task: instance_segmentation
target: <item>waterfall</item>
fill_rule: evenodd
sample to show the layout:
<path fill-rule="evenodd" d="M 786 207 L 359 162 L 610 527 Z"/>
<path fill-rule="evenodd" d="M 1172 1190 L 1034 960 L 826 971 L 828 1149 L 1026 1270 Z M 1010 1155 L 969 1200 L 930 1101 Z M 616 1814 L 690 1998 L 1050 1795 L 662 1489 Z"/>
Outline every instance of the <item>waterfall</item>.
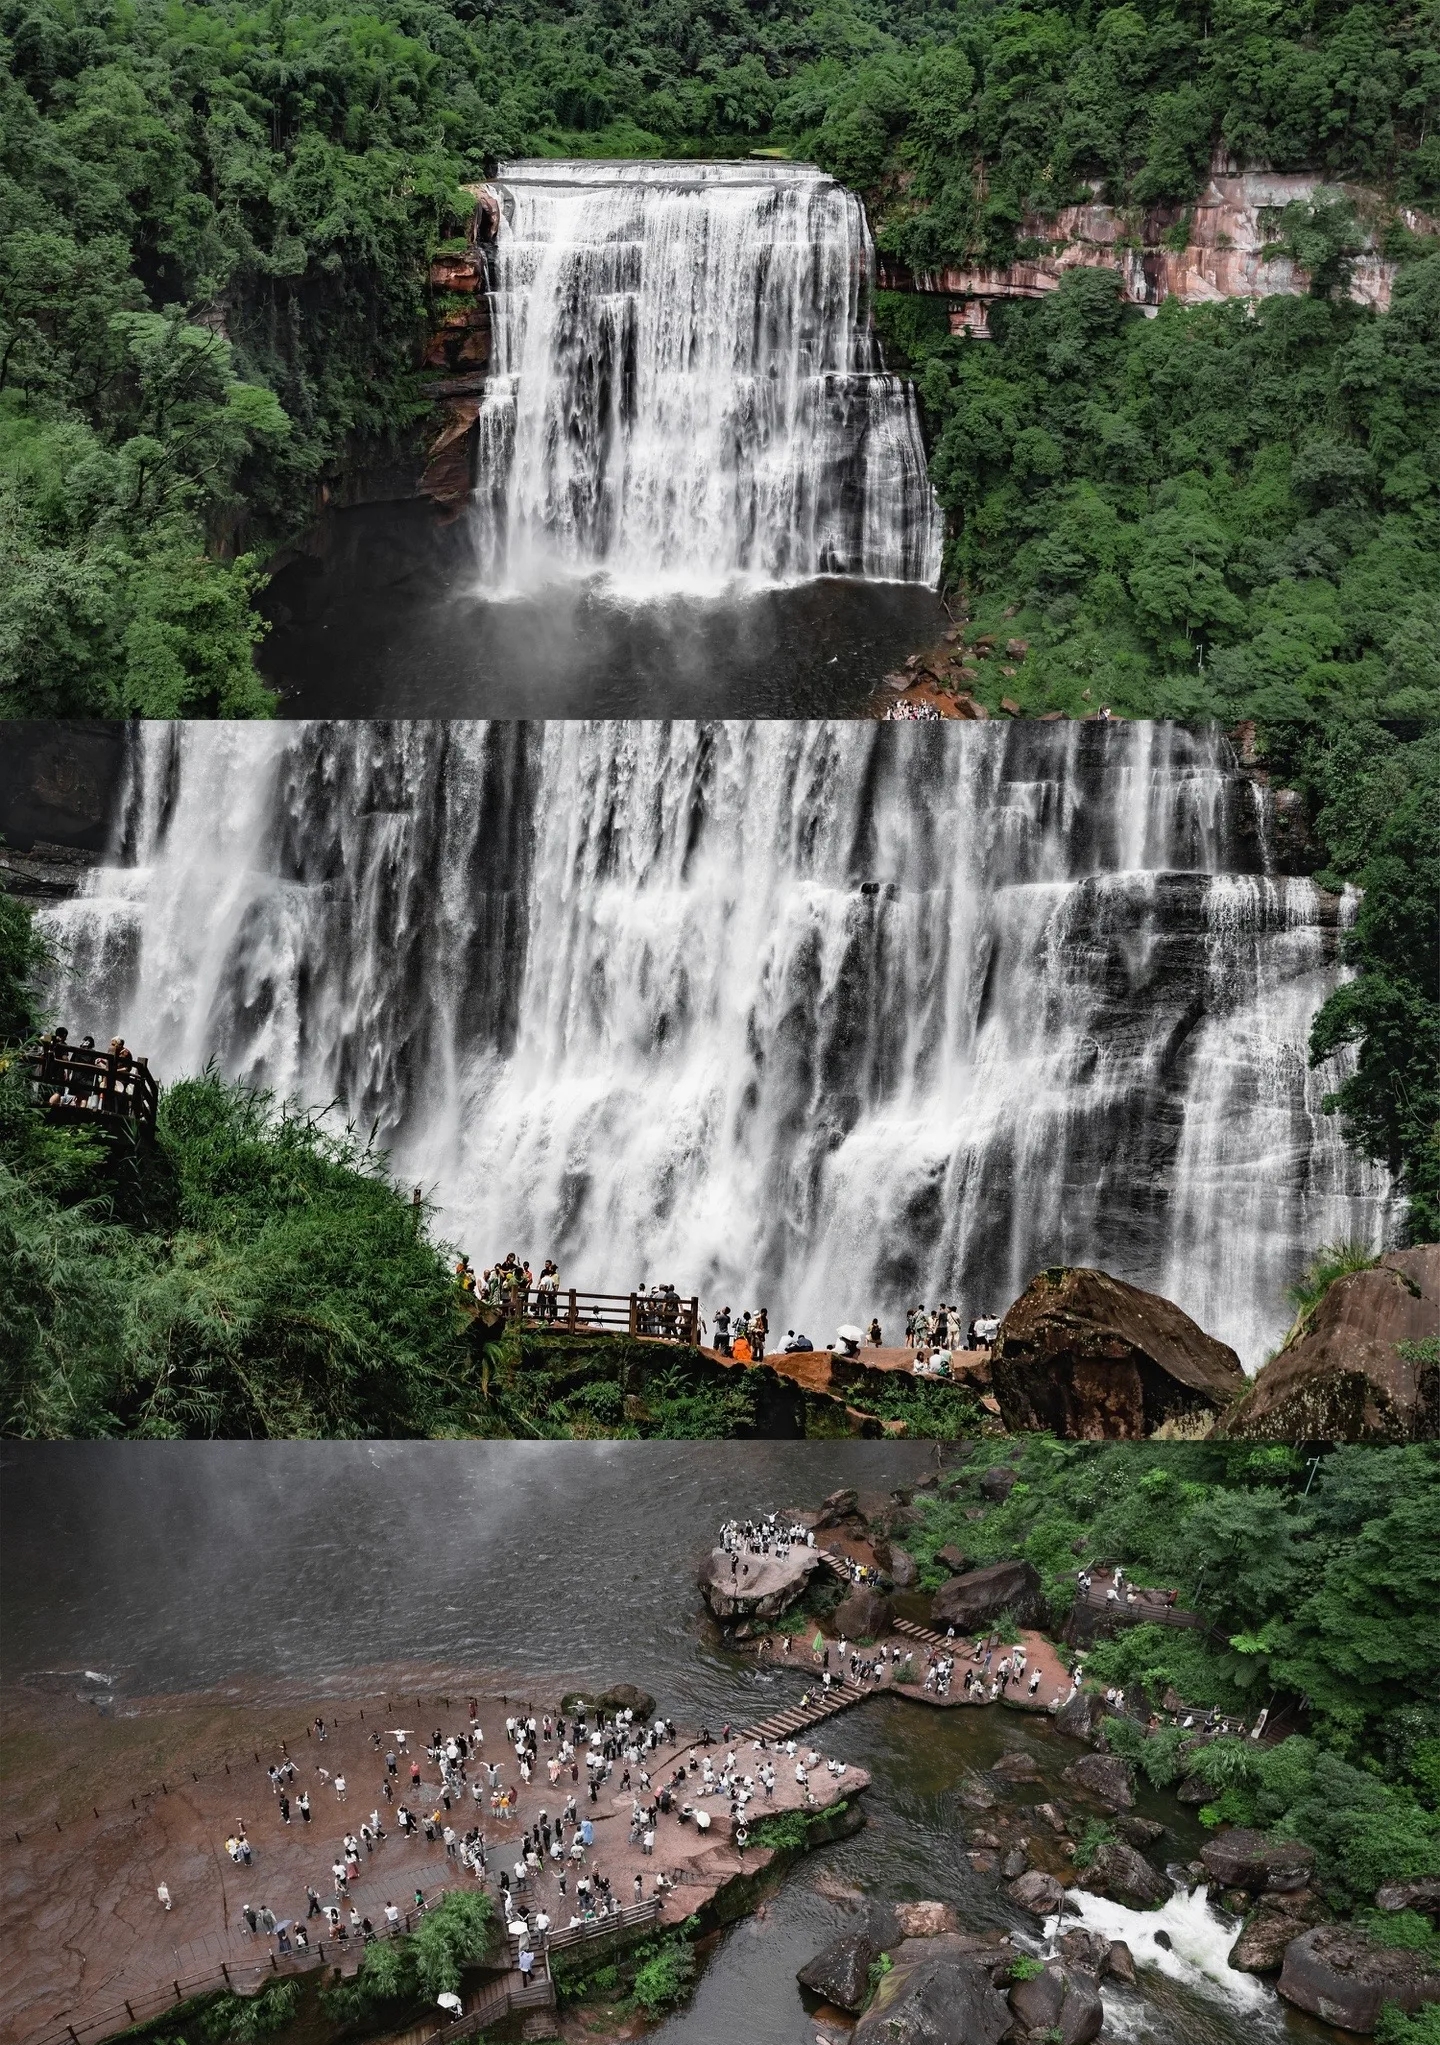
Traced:
<path fill-rule="evenodd" d="M 811 166 L 763 163 L 579 163 L 532 161 L 500 167 L 500 232 L 488 256 L 494 353 L 482 407 L 474 524 L 485 589 L 513 594 L 567 575 L 601 574 L 619 594 L 716 593 L 739 580 L 764 585 L 830 574 L 935 584 L 942 537 L 910 385 L 883 372 L 869 321 L 875 257 L 860 201 Z"/>
<path fill-rule="evenodd" d="M 772 1326 L 829 1338 L 836 1322 L 879 1315 L 890 1336 L 916 1299 L 1000 1311 L 1048 1263 L 1091 1262 L 1173 1297 L 1257 1366 L 1289 1321 L 1282 1292 L 1320 1240 L 1344 1233 L 1382 1244 L 1397 1212 L 1385 1176 L 1345 1151 L 1317 1102 L 1341 1068 L 1308 1074 L 1305 1047 L 1312 1012 L 1337 979 L 1338 901 L 1307 882 L 1257 874 L 1249 788 L 1222 736 L 1163 724 L 354 724 L 141 726 L 115 857 L 48 918 L 67 959 L 57 997 L 71 1028 L 124 1033 L 166 1079 L 216 1060 L 224 1071 L 380 1122 L 398 1173 L 435 1193 L 444 1231 L 483 1266 L 507 1249 L 559 1259 L 567 1282 L 613 1292 L 665 1278 L 714 1307 L 768 1304 Z"/>

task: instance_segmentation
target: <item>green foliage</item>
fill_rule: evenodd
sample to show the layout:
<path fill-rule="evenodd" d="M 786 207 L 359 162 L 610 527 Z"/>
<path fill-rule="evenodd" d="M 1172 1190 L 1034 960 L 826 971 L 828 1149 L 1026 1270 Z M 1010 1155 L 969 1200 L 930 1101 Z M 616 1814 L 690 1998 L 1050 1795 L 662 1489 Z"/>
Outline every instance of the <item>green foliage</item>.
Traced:
<path fill-rule="evenodd" d="M 1082 1869 L 1089 1867 L 1102 1847 L 1113 1842 L 1117 1836 L 1112 1827 L 1097 1819 L 1087 1819 L 1081 1839 L 1075 1844 L 1074 1865 Z"/>
<path fill-rule="evenodd" d="M 1038 1978 L 1045 1970 L 1045 1962 L 1036 1956 L 1022 1953 L 1015 1958 L 1010 1967 L 1010 1980 L 1020 1982 Z"/>
<path fill-rule="evenodd" d="M 348 2023 L 396 2012 L 419 1997 L 431 2004 L 437 1994 L 458 1989 L 463 1966 L 486 1958 L 495 1943 L 496 1928 L 492 1900 L 481 1890 L 451 1891 L 426 1913 L 412 1933 L 366 1945 L 357 1973 L 322 1990 L 320 2000 L 326 2016 L 336 2023 Z"/>
<path fill-rule="evenodd" d="M 1288 1298 L 1296 1310 L 1296 1318 L 1284 1346 L 1288 1346 L 1303 1333 L 1332 1284 L 1342 1277 L 1375 1267 L 1378 1259 L 1368 1245 L 1359 1241 L 1343 1241 L 1324 1245 L 1317 1251 L 1299 1280 L 1289 1288 Z"/>
<path fill-rule="evenodd" d="M 654 1950 L 636 1972 L 633 1991 L 636 2001 L 647 2017 L 654 2018 L 686 1999 L 691 1991 L 696 1973 L 696 1959 L 690 1942 L 682 1935 L 677 1935 Z"/>
<path fill-rule="evenodd" d="M 1412 1951 L 1425 1955 L 1429 1960 L 1440 1962 L 1440 1935 L 1429 1918 L 1414 1910 L 1393 1912 L 1374 1909 L 1359 1913 L 1359 1920 L 1374 1943 L 1381 1946 Z"/>
<path fill-rule="evenodd" d="M 292 1980 L 272 1982 L 255 1996 L 223 1995 L 210 2004 L 202 2014 L 199 2026 L 203 2037 L 214 2045 L 255 2045 L 283 2029 L 294 2018 L 300 2002 L 300 1984 Z"/>
<path fill-rule="evenodd" d="M 1432 2004 L 1409 2016 L 1392 2004 L 1387 2004 L 1381 2011 L 1375 2030 L 1376 2045 L 1440 2045 L 1440 2005 Z"/>

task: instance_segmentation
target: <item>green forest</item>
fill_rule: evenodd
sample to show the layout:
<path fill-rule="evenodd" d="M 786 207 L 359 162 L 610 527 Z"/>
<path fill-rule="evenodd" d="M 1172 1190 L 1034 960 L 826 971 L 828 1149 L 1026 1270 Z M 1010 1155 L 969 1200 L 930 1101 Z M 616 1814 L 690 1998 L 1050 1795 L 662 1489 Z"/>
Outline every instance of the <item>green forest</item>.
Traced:
<path fill-rule="evenodd" d="M 507 154 L 726 154 L 761 149 L 815 160 L 864 194 L 881 251 L 912 266 L 1023 254 L 1029 214 L 1096 194 L 1119 206 L 1172 208 L 1178 237 L 1212 154 L 1374 187 L 1391 210 L 1381 239 L 1402 266 L 1392 311 L 1380 318 L 1339 295 L 1360 231 L 1343 197 L 1288 211 L 1274 232 L 1311 270 L 1311 297 L 1140 315 L 1101 274 L 1074 275 L 1052 302 L 1002 306 L 989 345 L 950 337 L 940 301 L 886 293 L 879 317 L 894 359 L 918 374 L 937 490 L 950 518 L 947 583 L 980 616 L 1012 614 L 1031 648 L 1014 690 L 1025 708 L 1322 719 L 1337 706 L 1392 720 L 1436 713 L 1440 594 L 1440 257 L 1392 209 L 1440 203 L 1440 6 L 1311 0 L 1158 0 L 1109 8 L 964 0 L 686 0 L 292 0 L 254 7 L 237 0 L 2 0 L 0 21 L 0 711 L 35 714 L 254 715 L 273 707 L 254 662 L 266 561 L 313 518 L 321 489 L 366 450 L 413 440 L 428 410 L 417 363 L 430 305 L 428 258 L 464 228 L 471 183 Z"/>
<path fill-rule="evenodd" d="M 1074 1445 L 1036 1438 L 1013 1456 L 1017 1480 L 1002 1503 L 987 1502 L 979 1483 L 993 1456 L 982 1449 L 915 1502 L 920 1524 L 904 1535 L 927 1589 L 939 1588 L 948 1571 L 935 1557 L 949 1543 L 962 1547 L 972 1566 L 1023 1555 L 1040 1574 L 1054 1628 L 1064 1627 L 1084 1563 L 1122 1562 L 1133 1584 L 1179 1590 L 1181 1605 L 1210 1621 L 1206 1632 L 1141 1625 L 1121 1630 L 1082 1656 L 1088 1680 L 1159 1704 L 1169 1690 L 1202 1713 L 1212 1705 L 1250 1722 L 1267 1705 L 1286 1737 L 1271 1746 L 1225 1736 L 1203 1744 L 1174 1726 L 1148 1733 L 1137 1718 L 1105 1719 L 1106 1741 L 1162 1790 L 1195 1779 L 1203 1823 L 1260 1825 L 1314 1846 L 1319 1880 L 1333 1908 L 1362 1911 L 1382 1881 L 1440 1873 L 1440 1451 L 1432 1446 L 1382 1450 L 1343 1448 L 1316 1457 L 1292 1448 Z"/>

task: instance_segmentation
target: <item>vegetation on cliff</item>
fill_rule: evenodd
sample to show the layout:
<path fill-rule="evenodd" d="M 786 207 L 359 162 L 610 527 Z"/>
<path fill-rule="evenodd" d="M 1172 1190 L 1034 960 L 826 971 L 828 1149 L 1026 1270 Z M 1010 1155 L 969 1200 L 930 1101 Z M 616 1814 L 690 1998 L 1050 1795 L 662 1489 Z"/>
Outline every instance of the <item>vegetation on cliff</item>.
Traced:
<path fill-rule="evenodd" d="M 1208 1630 L 1176 1630 L 1151 1624 L 1123 1628 L 1083 1656 L 1088 1677 L 1158 1703 L 1171 1688 L 1189 1705 L 1254 1716 L 1266 1704 L 1277 1715 L 1304 1705 L 1303 1732 L 1261 1749 L 1246 1738 L 1200 1742 L 1176 1728 L 1148 1736 L 1138 1720 L 1106 1721 L 1107 1742 L 1162 1788 L 1195 1777 L 1212 1792 L 1201 1814 L 1209 1822 L 1260 1824 L 1315 1846 L 1320 1879 L 1339 1906 L 1368 1902 L 1380 1881 L 1440 1871 L 1440 1491 L 1440 1448 L 1342 1448 L 1311 1460 L 1300 1450 L 1203 1444 L 1114 1447 L 1060 1444 L 1036 1438 L 1015 1456 L 1018 1479 L 1002 1503 L 986 1503 L 978 1483 L 991 1457 L 982 1449 L 935 1493 L 916 1494 L 921 1521 L 905 1538 L 928 1588 L 945 1581 L 936 1551 L 953 1542 L 977 1565 L 1023 1555 L 1041 1575 L 1054 1623 L 1062 1626 L 1075 1598 L 1075 1572 L 1088 1563 L 1121 1562 L 1133 1584 L 1169 1587 L 1210 1622 Z"/>

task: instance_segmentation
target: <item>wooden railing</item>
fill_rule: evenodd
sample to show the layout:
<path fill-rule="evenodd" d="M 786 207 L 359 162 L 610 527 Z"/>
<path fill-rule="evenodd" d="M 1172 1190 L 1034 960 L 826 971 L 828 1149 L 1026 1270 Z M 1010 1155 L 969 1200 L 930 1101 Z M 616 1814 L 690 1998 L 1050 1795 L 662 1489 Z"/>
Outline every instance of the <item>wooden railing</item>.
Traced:
<path fill-rule="evenodd" d="M 27 1068 L 38 1098 L 52 1119 L 113 1126 L 127 1123 L 147 1134 L 153 1133 L 160 1089 L 144 1058 L 127 1060 L 93 1048 L 67 1047 L 44 1041 L 23 1051 L 20 1062 Z"/>
<path fill-rule="evenodd" d="M 544 1936 L 547 1951 L 561 1950 L 598 1938 L 631 1929 L 642 1928 L 658 1921 L 663 1908 L 663 1898 L 657 1896 L 578 1925 L 551 1930 Z"/>
<path fill-rule="evenodd" d="M 569 1331 L 596 1330 L 698 1345 L 700 1334 L 699 1297 L 614 1295 L 570 1289 L 546 1293 L 533 1286 L 527 1293 L 516 1291 L 495 1304 L 472 1295 L 478 1315 L 502 1313 L 510 1320 L 523 1319 L 538 1327 Z"/>

